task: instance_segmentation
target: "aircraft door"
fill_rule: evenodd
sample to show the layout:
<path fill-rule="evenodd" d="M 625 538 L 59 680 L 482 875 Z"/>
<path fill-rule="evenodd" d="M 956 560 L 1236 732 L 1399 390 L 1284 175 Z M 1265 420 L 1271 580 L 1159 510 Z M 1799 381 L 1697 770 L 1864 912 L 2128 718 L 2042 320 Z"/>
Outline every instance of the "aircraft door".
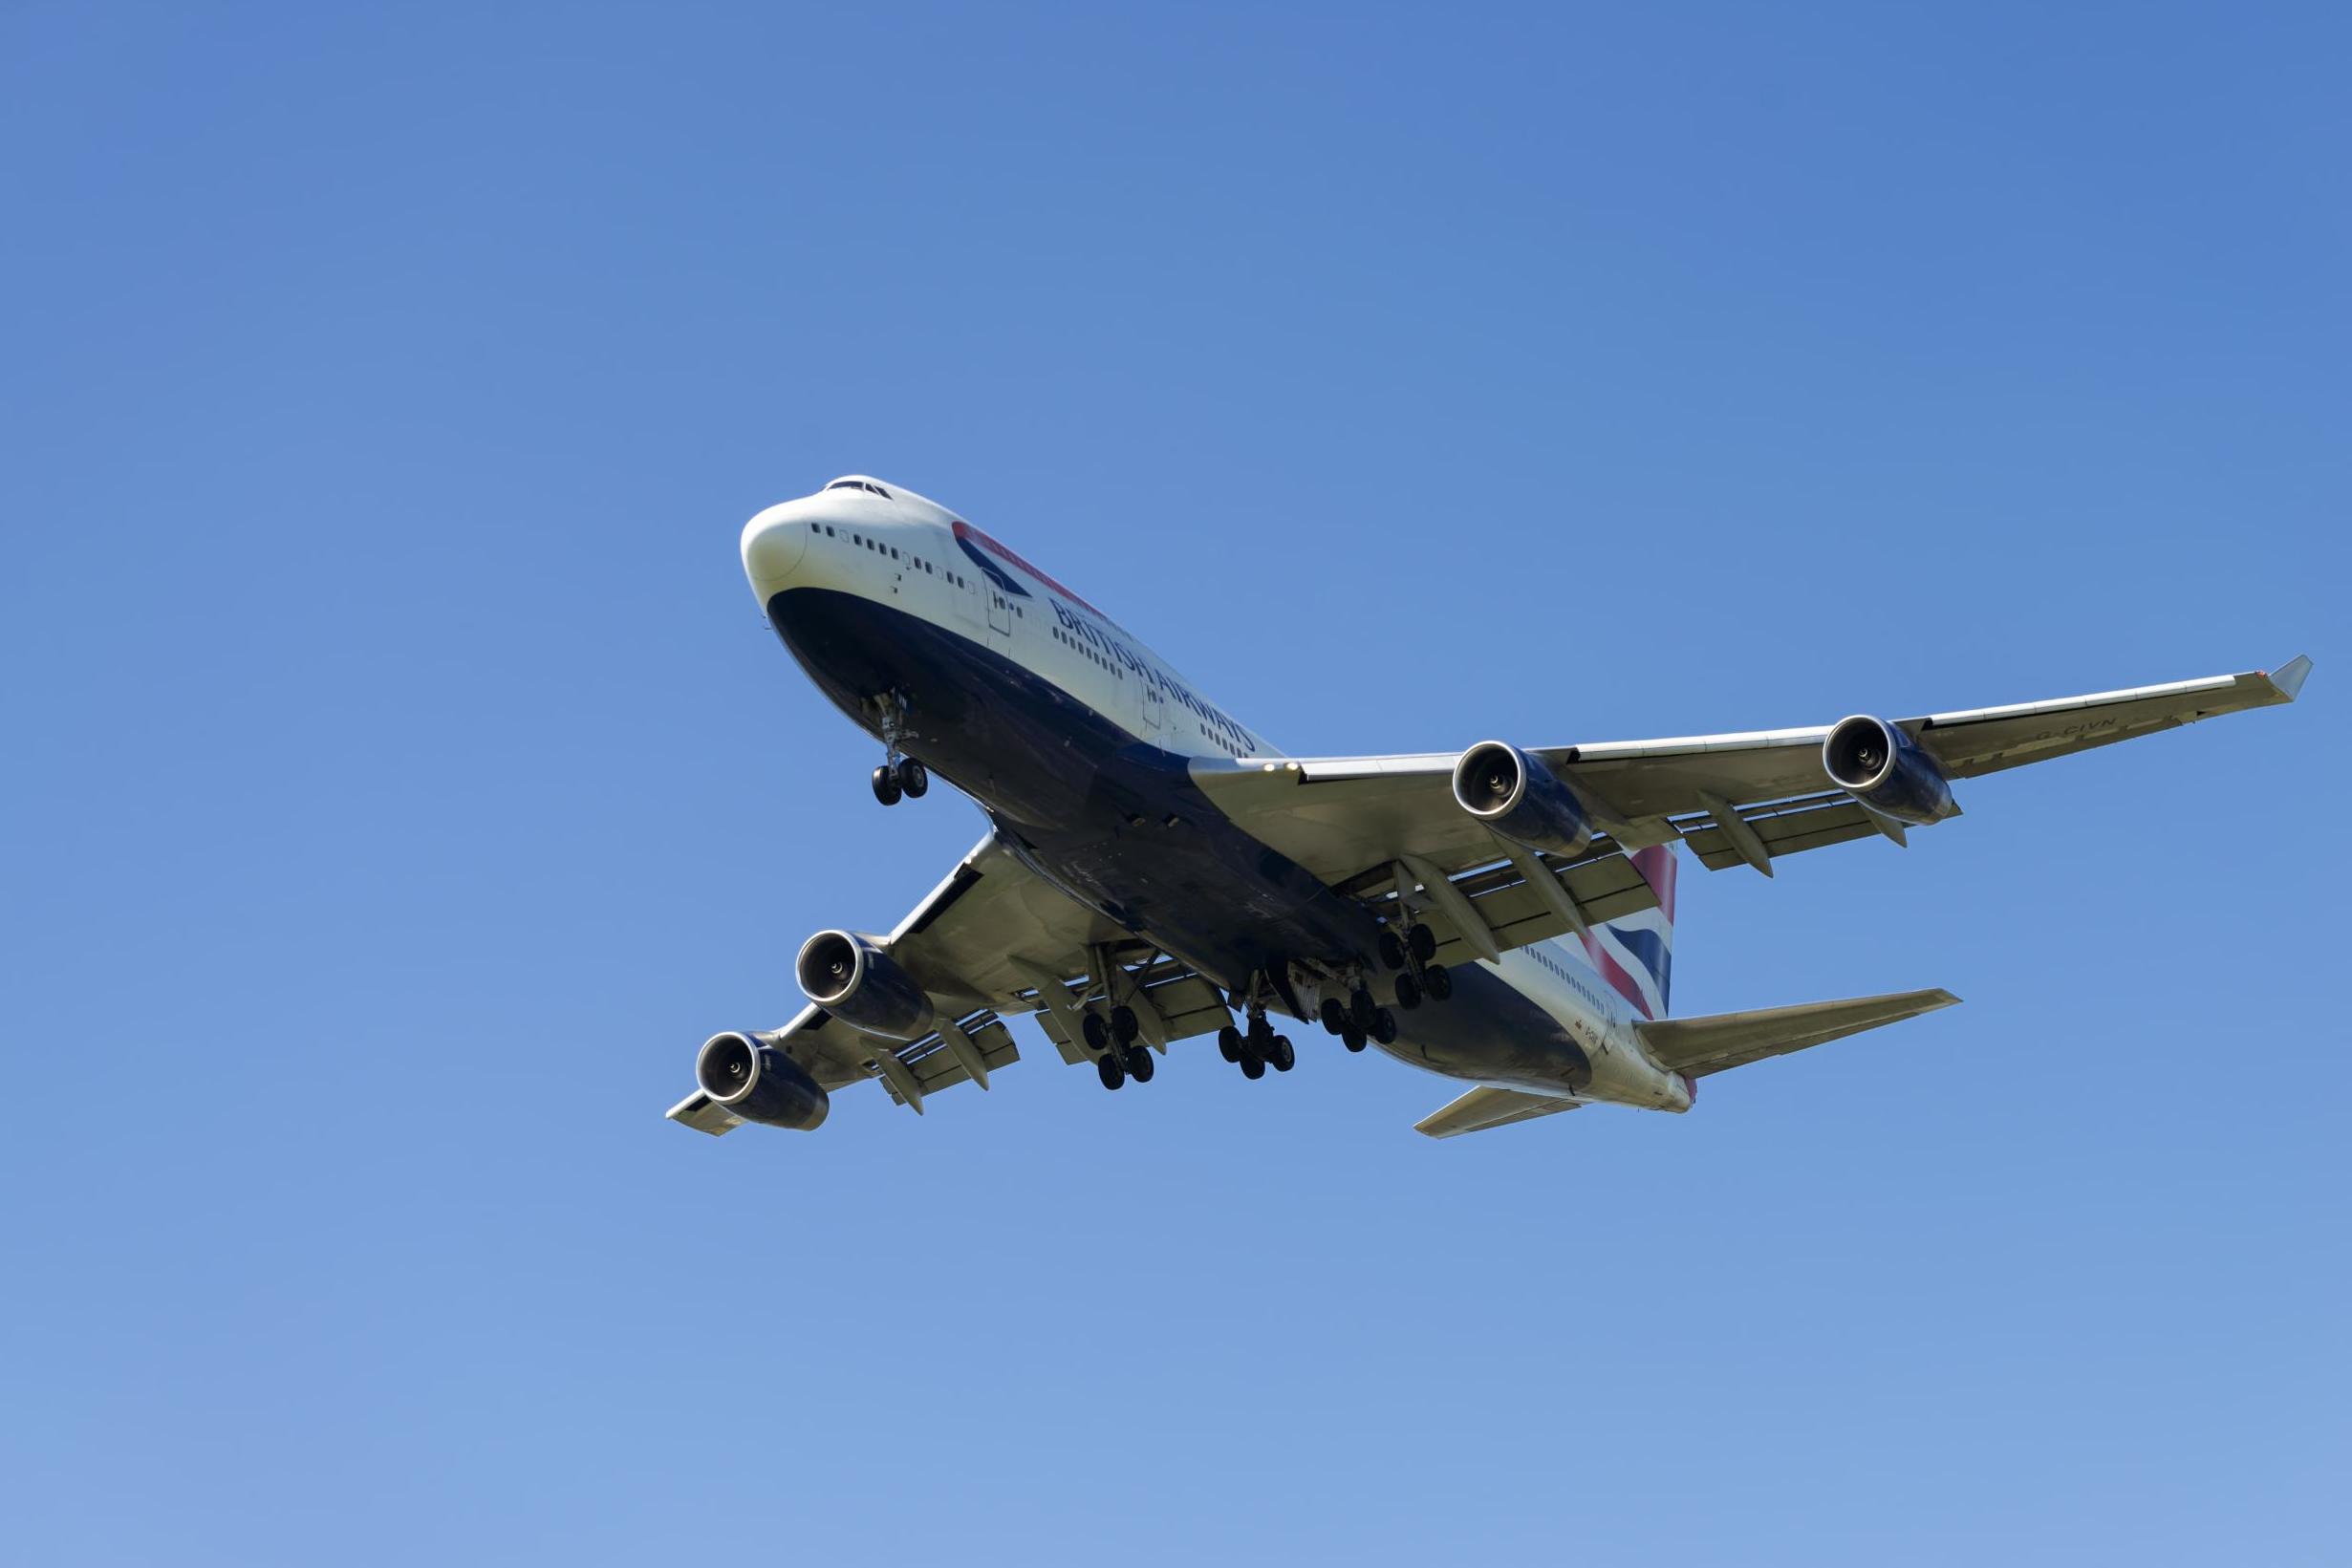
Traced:
<path fill-rule="evenodd" d="M 961 570 L 953 570 L 943 574 L 957 621 L 965 631 L 976 638 L 984 620 L 983 596 L 994 591 L 985 581 Z"/>
<path fill-rule="evenodd" d="M 1006 595 L 993 584 L 983 580 L 980 587 L 987 601 L 987 617 L 991 632 L 1001 643 L 1009 640 L 1012 627 L 1012 607 Z"/>
<path fill-rule="evenodd" d="M 1142 711 L 1143 734 L 1145 739 L 1156 741 L 1164 731 L 1166 720 L 1166 709 L 1165 697 L 1160 684 L 1150 673 L 1138 672 L 1142 692 Z"/>

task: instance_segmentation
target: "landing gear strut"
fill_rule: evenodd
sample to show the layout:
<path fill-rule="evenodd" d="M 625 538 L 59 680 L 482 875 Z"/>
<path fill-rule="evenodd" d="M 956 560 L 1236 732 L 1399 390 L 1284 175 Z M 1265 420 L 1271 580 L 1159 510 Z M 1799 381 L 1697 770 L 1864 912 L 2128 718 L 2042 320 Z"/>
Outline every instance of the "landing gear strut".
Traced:
<path fill-rule="evenodd" d="M 868 700 L 869 710 L 874 714 L 886 748 L 885 762 L 871 773 L 871 785 L 876 801 L 885 805 L 895 805 L 901 798 L 920 798 L 928 791 L 929 772 L 923 763 L 901 751 L 903 741 L 918 738 L 906 721 L 912 705 L 902 694 L 893 691 Z"/>

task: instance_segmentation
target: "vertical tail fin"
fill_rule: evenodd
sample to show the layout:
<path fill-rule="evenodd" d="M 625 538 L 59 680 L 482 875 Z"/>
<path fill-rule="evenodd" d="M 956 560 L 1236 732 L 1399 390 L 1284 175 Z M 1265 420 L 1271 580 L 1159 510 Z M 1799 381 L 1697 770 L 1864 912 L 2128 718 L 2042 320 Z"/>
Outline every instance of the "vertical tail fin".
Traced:
<path fill-rule="evenodd" d="M 1670 1008 L 1677 865 L 1671 846 L 1657 846 L 1635 851 L 1629 858 L 1656 895 L 1656 908 L 1596 926 L 1585 944 L 1588 957 L 1603 978 L 1624 997 L 1641 1018 L 1653 1020 L 1668 1016 Z"/>

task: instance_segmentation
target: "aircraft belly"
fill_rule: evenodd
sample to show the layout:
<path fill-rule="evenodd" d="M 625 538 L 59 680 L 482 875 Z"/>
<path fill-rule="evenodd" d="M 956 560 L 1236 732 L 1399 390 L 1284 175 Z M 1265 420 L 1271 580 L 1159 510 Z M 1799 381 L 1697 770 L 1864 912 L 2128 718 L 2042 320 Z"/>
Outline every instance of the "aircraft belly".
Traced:
<path fill-rule="evenodd" d="M 1415 1010 L 1397 1014 L 1400 1037 L 1382 1049 L 1400 1060 L 1452 1077 L 1548 1091 L 1584 1091 L 1593 1079 L 1588 1055 L 1553 1015 L 1483 963 L 1469 960 L 1449 967 L 1455 989 L 1444 1003 L 1425 1002 Z"/>
<path fill-rule="evenodd" d="M 789 651 L 827 697 L 876 738 L 880 731 L 866 699 L 895 690 L 910 699 L 902 749 L 979 801 L 1009 843 L 1040 874 L 1088 905 L 1231 985 L 1283 954 L 1326 958 L 1370 954 L 1378 927 L 1370 913 L 1231 824 L 1194 784 L 1184 757 L 1149 743 L 1035 672 L 959 633 L 889 606 L 834 590 L 801 588 L 779 593 L 768 604 L 769 618 Z"/>

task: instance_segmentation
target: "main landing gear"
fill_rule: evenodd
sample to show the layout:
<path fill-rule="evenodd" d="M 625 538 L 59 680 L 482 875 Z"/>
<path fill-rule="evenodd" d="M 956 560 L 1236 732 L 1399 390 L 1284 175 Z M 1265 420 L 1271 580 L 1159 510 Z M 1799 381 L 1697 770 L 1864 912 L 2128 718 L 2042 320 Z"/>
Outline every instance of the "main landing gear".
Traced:
<path fill-rule="evenodd" d="M 927 792 L 930 778 L 923 763 L 901 753 L 901 742 L 917 737 L 905 721 L 912 706 L 904 696 L 895 691 L 868 699 L 868 710 L 874 717 L 886 747 L 886 762 L 873 770 L 870 783 L 876 801 L 885 805 L 896 805 L 900 798 L 919 798 Z"/>
<path fill-rule="evenodd" d="M 1133 1008 L 1121 1004 L 1109 1010 L 1108 1016 L 1096 1010 L 1084 1014 L 1081 1032 L 1088 1048 L 1097 1053 L 1098 1077 L 1106 1090 L 1116 1090 L 1131 1079 L 1138 1085 L 1151 1082 L 1155 1072 L 1155 1060 L 1149 1046 L 1138 1043 L 1141 1025 Z"/>
<path fill-rule="evenodd" d="M 1339 1038 L 1349 1052 L 1361 1052 L 1370 1040 L 1385 1044 L 1392 1043 L 1397 1037 L 1397 1026 L 1392 1012 L 1376 1004 L 1370 991 L 1359 984 L 1345 1001 L 1335 997 L 1324 999 L 1319 1015 L 1326 1031 Z"/>
<path fill-rule="evenodd" d="M 1247 1032 L 1229 1024 L 1219 1030 L 1219 1054 L 1228 1062 L 1238 1063 L 1245 1077 L 1254 1080 L 1262 1078 L 1270 1064 L 1277 1072 L 1289 1072 L 1296 1063 L 1295 1050 L 1287 1036 L 1275 1033 L 1261 1006 L 1249 1009 Z"/>
<path fill-rule="evenodd" d="M 1393 983 L 1398 1006 L 1408 1011 L 1417 1007 L 1424 998 L 1434 1001 L 1444 1001 L 1453 994 L 1453 978 L 1445 966 L 1432 962 L 1437 946 L 1434 933 L 1425 925 L 1414 921 L 1400 937 L 1393 930 L 1384 930 L 1378 937 L 1378 954 L 1384 966 L 1396 973 Z"/>

